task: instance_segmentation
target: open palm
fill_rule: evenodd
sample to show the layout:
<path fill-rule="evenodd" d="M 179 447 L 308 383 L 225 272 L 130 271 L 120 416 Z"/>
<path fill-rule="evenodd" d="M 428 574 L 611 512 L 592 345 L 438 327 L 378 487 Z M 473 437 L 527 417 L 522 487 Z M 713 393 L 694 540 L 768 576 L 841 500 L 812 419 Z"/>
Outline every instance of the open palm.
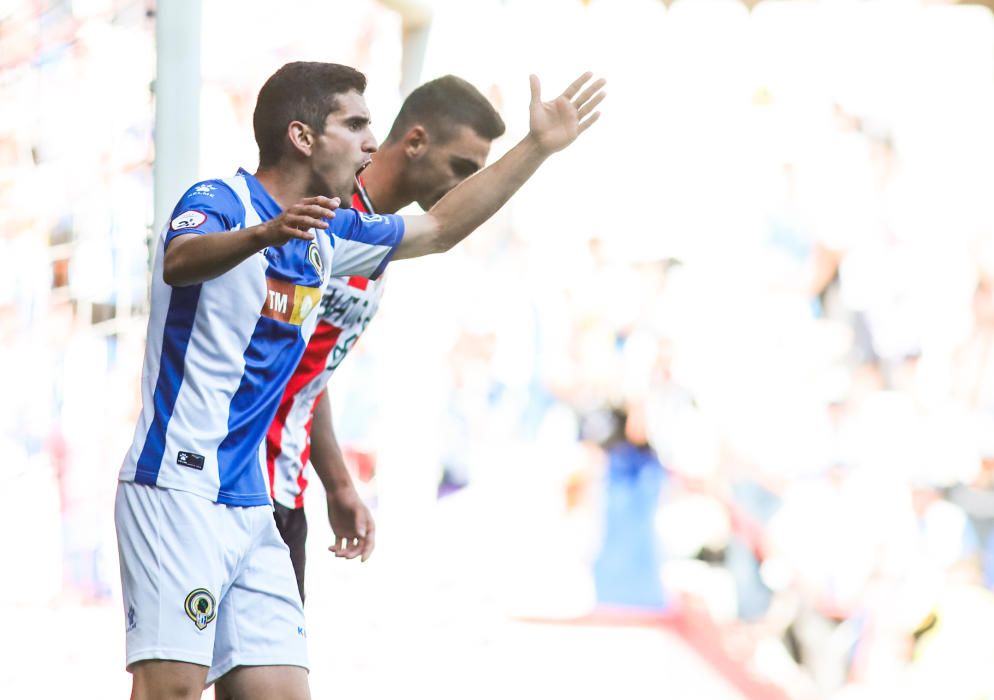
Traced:
<path fill-rule="evenodd" d="M 569 145 L 598 119 L 601 113 L 594 111 L 606 95 L 602 89 L 607 82 L 603 79 L 599 79 L 588 85 L 594 74 L 587 72 L 576 79 L 560 96 L 549 102 L 542 102 L 541 97 L 541 86 L 537 76 L 531 74 L 530 134 L 545 152 L 553 153 L 563 149 Z"/>

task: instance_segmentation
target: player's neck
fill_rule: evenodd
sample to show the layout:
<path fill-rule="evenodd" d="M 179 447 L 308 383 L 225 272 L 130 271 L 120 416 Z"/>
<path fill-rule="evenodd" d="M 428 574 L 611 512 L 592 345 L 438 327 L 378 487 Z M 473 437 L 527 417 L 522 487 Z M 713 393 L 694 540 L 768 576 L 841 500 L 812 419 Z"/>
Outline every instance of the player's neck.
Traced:
<path fill-rule="evenodd" d="M 260 167 L 254 175 L 259 182 L 283 210 L 302 199 L 315 195 L 311 190 L 312 181 L 310 172 L 304 169 L 277 167 Z"/>
<path fill-rule="evenodd" d="M 402 165 L 402 154 L 398 154 L 394 149 L 384 145 L 373 157 L 372 163 L 363 171 L 362 178 L 365 190 L 376 212 L 382 214 L 393 214 L 414 200 L 400 191 L 398 174 Z"/>

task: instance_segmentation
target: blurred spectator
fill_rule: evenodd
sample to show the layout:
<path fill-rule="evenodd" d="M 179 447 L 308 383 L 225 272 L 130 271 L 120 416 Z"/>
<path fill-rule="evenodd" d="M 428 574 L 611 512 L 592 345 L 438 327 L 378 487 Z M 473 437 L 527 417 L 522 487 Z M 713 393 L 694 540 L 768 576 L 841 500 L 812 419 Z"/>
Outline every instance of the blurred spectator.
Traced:
<path fill-rule="evenodd" d="M 600 443 L 606 454 L 607 463 L 604 502 L 604 522 L 601 549 L 593 565 L 593 571 L 597 600 L 600 605 L 636 608 L 649 611 L 665 610 L 668 604 L 661 584 L 662 557 L 655 533 L 655 515 L 665 481 L 663 466 L 645 440 L 644 430 L 625 411 L 615 410 L 609 414 L 610 432 Z"/>

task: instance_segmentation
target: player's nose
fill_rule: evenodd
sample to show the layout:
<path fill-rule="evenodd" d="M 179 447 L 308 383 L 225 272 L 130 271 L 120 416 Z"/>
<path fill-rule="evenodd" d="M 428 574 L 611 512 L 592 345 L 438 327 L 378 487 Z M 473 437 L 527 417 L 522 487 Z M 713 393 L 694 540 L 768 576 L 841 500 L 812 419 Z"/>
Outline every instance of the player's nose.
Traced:
<path fill-rule="evenodd" d="M 364 141 L 362 149 L 363 149 L 363 152 L 371 154 L 377 152 L 378 148 L 378 144 L 375 137 L 370 133 L 366 140 Z"/>

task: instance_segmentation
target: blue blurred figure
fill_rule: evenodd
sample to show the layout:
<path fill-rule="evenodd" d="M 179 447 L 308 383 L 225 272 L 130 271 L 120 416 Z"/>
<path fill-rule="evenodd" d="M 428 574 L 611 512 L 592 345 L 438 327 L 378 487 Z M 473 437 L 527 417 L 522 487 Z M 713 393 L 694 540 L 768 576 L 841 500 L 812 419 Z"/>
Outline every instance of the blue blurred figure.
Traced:
<path fill-rule="evenodd" d="M 605 482 L 604 536 L 601 550 L 594 564 L 594 575 L 597 603 L 601 605 L 626 607 L 658 612 L 667 610 L 669 606 L 660 578 L 662 558 L 655 528 L 655 518 L 662 491 L 667 479 L 665 470 L 653 450 L 646 444 L 633 444 L 625 434 L 626 413 L 616 409 L 611 416 L 613 424 L 610 436 L 601 442 L 607 456 L 607 472 Z"/>

